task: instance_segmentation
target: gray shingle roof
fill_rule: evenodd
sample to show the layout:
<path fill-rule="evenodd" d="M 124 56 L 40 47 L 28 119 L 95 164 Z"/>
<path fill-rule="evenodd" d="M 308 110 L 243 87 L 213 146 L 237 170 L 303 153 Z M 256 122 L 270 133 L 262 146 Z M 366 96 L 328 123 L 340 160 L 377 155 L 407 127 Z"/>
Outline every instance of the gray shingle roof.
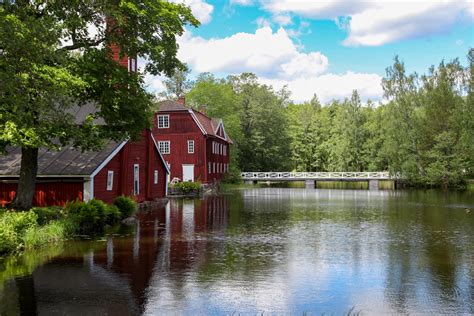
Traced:
<path fill-rule="evenodd" d="M 59 151 L 50 150 L 41 148 L 38 155 L 38 176 L 69 175 L 74 175 L 87 176 L 92 174 L 93 172 L 120 144 L 114 141 L 109 141 L 100 151 L 89 151 L 83 152 L 73 148 L 64 148 Z M 0 176 L 12 176 L 19 175 L 21 160 L 21 149 L 17 147 L 7 147 L 7 155 L 0 155 Z"/>
<path fill-rule="evenodd" d="M 172 111 L 188 111 L 189 109 L 180 103 L 176 101 L 170 100 L 166 100 L 158 103 L 159 107 L 159 112 Z"/>

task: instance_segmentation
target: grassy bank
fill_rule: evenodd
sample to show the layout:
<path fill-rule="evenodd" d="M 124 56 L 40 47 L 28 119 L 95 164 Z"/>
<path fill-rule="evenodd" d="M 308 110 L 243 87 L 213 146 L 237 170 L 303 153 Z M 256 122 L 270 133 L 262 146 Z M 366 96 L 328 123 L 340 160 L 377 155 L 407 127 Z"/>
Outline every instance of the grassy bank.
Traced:
<path fill-rule="evenodd" d="M 36 249 L 48 245 L 58 243 L 66 239 L 71 238 L 79 234 L 84 235 L 94 235 L 102 232 L 107 225 L 111 225 L 131 215 L 136 209 L 136 202 L 126 196 L 121 196 L 116 199 L 113 205 L 108 205 L 99 200 L 92 200 L 88 202 L 77 201 L 69 203 L 63 208 L 54 207 L 44 208 L 34 208 L 28 211 L 22 212 L 11 210 L 4 210 L 0 211 L 0 257 L 26 250 Z"/>

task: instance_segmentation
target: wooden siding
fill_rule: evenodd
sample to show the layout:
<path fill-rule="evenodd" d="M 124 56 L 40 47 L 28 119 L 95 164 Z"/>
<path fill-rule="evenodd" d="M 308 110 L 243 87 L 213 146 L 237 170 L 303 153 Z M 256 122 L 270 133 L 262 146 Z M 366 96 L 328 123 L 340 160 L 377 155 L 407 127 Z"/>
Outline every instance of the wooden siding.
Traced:
<path fill-rule="evenodd" d="M 169 163 L 171 172 L 170 179 L 176 178 L 183 179 L 183 165 L 194 165 L 194 180 L 204 183 L 210 183 L 214 181 L 221 181 L 224 172 L 208 172 L 208 162 L 225 164 L 229 164 L 230 146 L 226 141 L 217 137 L 204 135 L 199 127 L 193 119 L 190 113 L 185 111 L 165 112 L 166 111 L 155 114 L 153 132 L 154 136 L 157 141 L 170 141 L 170 154 L 163 154 L 164 159 Z M 212 140 L 227 147 L 227 155 L 212 154 Z M 157 119 L 158 115 L 169 115 L 169 128 L 157 128 Z M 188 140 L 194 140 L 195 149 L 193 154 L 188 154 Z"/>
<path fill-rule="evenodd" d="M 169 163 L 171 172 L 170 179 L 176 178 L 183 179 L 183 172 L 182 168 L 183 164 L 189 164 L 194 165 L 194 181 L 206 182 L 206 151 L 205 138 L 202 132 L 192 118 L 189 112 L 182 111 L 178 112 L 160 112 L 159 115 L 170 115 L 169 128 L 157 128 L 157 115 L 155 115 L 153 133 L 157 142 L 162 141 L 170 141 L 170 154 L 162 154 L 164 159 Z M 188 153 L 188 140 L 194 140 L 194 153 Z"/>
<path fill-rule="evenodd" d="M 33 205 L 42 207 L 44 206 L 53 205 L 64 206 L 67 201 L 79 200 L 83 201 L 83 182 L 78 180 L 74 181 L 58 180 L 50 179 L 52 180 L 44 181 L 38 180 L 33 200 Z M 0 182 L 0 205 L 3 206 L 12 202 L 17 189 L 17 185 L 16 181 L 10 181 L 6 182 Z"/>
<path fill-rule="evenodd" d="M 108 203 L 112 203 L 114 198 L 119 195 L 126 195 L 135 197 L 138 202 L 142 202 L 146 200 L 152 200 L 162 198 L 166 195 L 166 170 L 151 138 L 150 131 L 144 131 L 140 140 L 127 143 L 122 149 L 94 178 L 94 197 L 102 200 Z M 134 164 L 139 164 L 139 194 L 134 196 Z M 113 186 L 111 191 L 107 191 L 107 175 L 109 170 L 114 172 Z M 154 178 L 153 176 L 154 170 L 158 170 L 158 185 L 153 183 Z"/>

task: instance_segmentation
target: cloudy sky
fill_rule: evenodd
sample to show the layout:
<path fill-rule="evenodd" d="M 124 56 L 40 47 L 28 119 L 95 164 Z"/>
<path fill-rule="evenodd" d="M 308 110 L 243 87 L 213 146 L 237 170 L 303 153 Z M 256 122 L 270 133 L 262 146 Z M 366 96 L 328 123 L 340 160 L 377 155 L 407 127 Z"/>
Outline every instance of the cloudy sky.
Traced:
<path fill-rule="evenodd" d="M 219 77 L 246 72 L 252 72 L 258 75 L 262 83 L 273 85 L 276 90 L 287 84 L 294 101 L 308 101 L 315 92 L 322 102 L 348 97 L 353 89 L 357 89 L 364 99 L 380 100 L 383 94 L 380 83 L 387 66 L 391 65 L 395 55 L 399 55 L 410 72 L 424 73 L 431 65 L 439 63 L 442 59 L 449 60 L 458 57 L 464 65 L 468 49 L 474 46 L 474 1 L 458 0 L 426 0 L 394 1 L 328 0 L 322 1 L 300 0 L 170 0 L 187 4 L 202 24 L 199 28 L 189 28 L 179 40 L 179 58 L 190 66 L 194 78 L 199 72 L 210 72 Z M 148 90 L 158 93 L 163 87 L 160 77 L 147 77 Z"/>

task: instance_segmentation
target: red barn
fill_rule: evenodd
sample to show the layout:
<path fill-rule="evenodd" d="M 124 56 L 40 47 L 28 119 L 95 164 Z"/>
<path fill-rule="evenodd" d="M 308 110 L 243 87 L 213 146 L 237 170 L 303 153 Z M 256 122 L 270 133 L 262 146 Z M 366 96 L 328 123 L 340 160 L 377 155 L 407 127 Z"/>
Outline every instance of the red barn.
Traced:
<path fill-rule="evenodd" d="M 133 196 L 139 202 L 158 199 L 166 196 L 167 188 L 167 177 L 169 170 L 158 149 L 157 144 L 150 130 L 145 130 L 140 140 L 132 142 L 126 141 L 119 143 L 110 140 L 102 150 L 82 152 L 73 148 L 64 148 L 59 151 L 40 149 L 38 157 L 38 172 L 36 189 L 34 197 L 34 205 L 38 206 L 55 205 L 62 205 L 71 200 L 81 200 L 85 201 L 96 198 L 111 204 L 115 197 L 121 195 Z M 20 168 L 21 158 L 21 149 L 9 147 L 6 155 L 0 155 L 0 204 L 10 203 L 13 199 L 16 191 Z"/>
<path fill-rule="evenodd" d="M 156 139 L 161 153 L 167 162 L 171 172 L 170 180 L 176 179 L 180 181 L 198 181 L 204 183 L 220 182 L 224 173 L 229 170 L 230 146 L 232 142 L 226 133 L 222 120 L 210 118 L 203 113 L 185 106 L 184 96 L 177 101 L 164 101 L 159 103 L 159 111 L 155 114 L 153 132 Z"/>

